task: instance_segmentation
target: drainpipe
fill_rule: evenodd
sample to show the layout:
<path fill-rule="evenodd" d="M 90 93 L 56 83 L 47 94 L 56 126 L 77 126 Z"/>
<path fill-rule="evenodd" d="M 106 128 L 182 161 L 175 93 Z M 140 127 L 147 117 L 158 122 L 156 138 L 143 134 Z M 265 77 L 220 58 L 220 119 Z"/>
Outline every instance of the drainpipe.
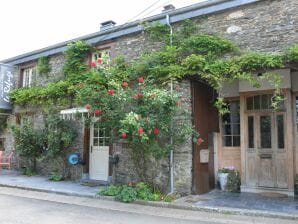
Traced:
<path fill-rule="evenodd" d="M 171 149 L 170 154 L 170 194 L 174 193 L 174 174 L 173 153 L 173 149 Z M 170 23 L 170 18 L 168 13 L 166 16 L 166 24 L 169 26 L 170 30 L 170 46 L 172 46 L 173 36 L 173 31 L 172 27 Z M 171 88 L 171 96 L 173 93 L 173 81 L 172 79 L 170 84 Z M 171 136 L 170 139 L 170 143 L 173 147 L 173 136 Z M 173 122 L 171 122 L 171 130 L 173 130 Z"/>

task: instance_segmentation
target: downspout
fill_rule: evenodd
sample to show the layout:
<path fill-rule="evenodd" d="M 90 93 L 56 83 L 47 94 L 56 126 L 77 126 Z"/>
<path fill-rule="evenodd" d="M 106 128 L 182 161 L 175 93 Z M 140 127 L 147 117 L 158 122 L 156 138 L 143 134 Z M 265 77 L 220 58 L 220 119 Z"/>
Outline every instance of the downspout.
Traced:
<path fill-rule="evenodd" d="M 173 148 L 172 148 L 170 152 L 170 192 L 168 193 L 173 194 L 174 192 L 174 170 L 173 153 Z M 166 24 L 169 26 L 170 30 L 170 46 L 172 46 L 173 38 L 173 29 L 170 23 L 170 17 L 168 13 L 166 16 Z M 170 84 L 171 92 L 171 96 L 173 93 L 173 81 L 172 79 Z M 173 147 L 173 136 L 171 135 L 170 139 L 170 143 L 172 147 Z M 171 122 L 171 130 L 173 130 L 173 122 Z"/>

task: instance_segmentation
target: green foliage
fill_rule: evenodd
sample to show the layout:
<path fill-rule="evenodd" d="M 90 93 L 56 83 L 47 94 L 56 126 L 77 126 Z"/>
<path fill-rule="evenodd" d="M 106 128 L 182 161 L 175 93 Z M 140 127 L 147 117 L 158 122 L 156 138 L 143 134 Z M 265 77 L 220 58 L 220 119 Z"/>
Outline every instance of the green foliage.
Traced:
<path fill-rule="evenodd" d="M 37 65 L 37 70 L 40 75 L 44 75 L 48 74 L 51 70 L 51 67 L 49 63 L 49 57 L 47 56 L 42 56 L 44 57 L 40 57 L 38 60 Z"/>
<path fill-rule="evenodd" d="M 21 174 L 27 176 L 36 176 L 37 174 L 38 173 L 31 168 L 29 167 L 23 167 L 21 170 Z"/>
<path fill-rule="evenodd" d="M 100 195 L 111 196 L 115 197 L 117 200 L 128 203 L 134 201 L 138 199 L 148 201 L 156 201 L 160 200 L 162 196 L 161 196 L 160 192 L 156 191 L 155 191 L 147 184 L 143 182 L 140 182 L 135 185 L 125 185 L 119 186 L 111 185 L 103 189 L 99 192 Z"/>
<path fill-rule="evenodd" d="M 62 181 L 64 178 L 62 174 L 58 172 L 52 172 L 49 177 L 49 180 L 52 181 Z"/>
<path fill-rule="evenodd" d="M 7 126 L 7 122 L 8 116 L 6 115 L 0 115 L 0 133 L 4 131 L 5 130 Z"/>
<path fill-rule="evenodd" d="M 100 195 L 109 196 L 116 196 L 120 194 L 122 190 L 122 186 L 119 186 L 111 185 L 103 189 L 99 192 Z"/>
<path fill-rule="evenodd" d="M 12 128 L 14 135 L 16 143 L 16 150 L 19 155 L 27 159 L 29 163 L 29 168 L 35 170 L 36 166 L 35 168 L 36 158 L 42 157 L 41 156 L 44 148 L 46 144 L 45 133 L 44 131 L 40 130 L 34 130 L 34 129 L 31 123 L 25 123 L 20 127 L 14 126 Z"/>
<path fill-rule="evenodd" d="M 66 150 L 72 143 L 77 135 L 77 133 L 75 129 L 72 124 L 68 121 L 61 118 L 59 115 L 55 114 L 50 114 L 47 119 L 47 144 L 48 146 L 47 151 L 48 149 L 47 154 L 49 155 L 53 158 L 57 158 L 59 156 L 65 156 Z"/>
<path fill-rule="evenodd" d="M 219 57 L 224 55 L 228 53 L 233 53 L 237 52 L 237 47 L 232 43 L 228 40 L 215 36 L 204 34 L 198 34 L 200 35 L 195 35 L 191 36 L 183 41 L 181 44 L 182 54 L 187 55 L 194 54 L 203 55 L 210 58 Z"/>
<path fill-rule="evenodd" d="M 239 171 L 234 170 L 230 170 L 230 171 L 227 178 L 227 182 L 225 190 L 231 192 L 240 192 L 241 180 Z"/>
<path fill-rule="evenodd" d="M 148 23 L 144 24 L 144 29 L 145 31 L 148 35 L 150 40 L 155 41 L 161 42 L 164 43 L 169 43 L 170 37 L 170 28 L 166 25 L 163 24 L 159 22 L 154 22 L 152 23 Z"/>
<path fill-rule="evenodd" d="M 63 69 L 64 73 L 67 77 L 70 76 L 79 74 L 86 71 L 88 67 L 85 62 L 86 59 L 91 50 L 92 49 L 90 45 L 83 41 L 77 41 L 69 44 L 67 49 L 65 52 L 65 63 Z"/>
<path fill-rule="evenodd" d="M 298 44 L 294 45 L 286 50 L 284 57 L 285 60 L 290 63 L 298 63 Z"/>
<path fill-rule="evenodd" d="M 123 185 L 122 188 L 121 192 L 115 196 L 116 199 L 122 202 L 128 203 L 136 200 L 137 198 L 137 190 L 135 188 L 125 185 Z"/>

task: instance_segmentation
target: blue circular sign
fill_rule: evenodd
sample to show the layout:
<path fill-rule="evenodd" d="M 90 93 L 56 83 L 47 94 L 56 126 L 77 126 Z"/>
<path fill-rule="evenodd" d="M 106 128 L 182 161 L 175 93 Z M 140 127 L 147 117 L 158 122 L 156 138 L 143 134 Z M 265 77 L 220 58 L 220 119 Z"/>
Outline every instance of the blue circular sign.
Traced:
<path fill-rule="evenodd" d="M 69 155 L 68 158 L 68 163 L 72 165 L 77 165 L 79 162 L 79 158 L 80 158 L 78 153 L 73 153 Z"/>

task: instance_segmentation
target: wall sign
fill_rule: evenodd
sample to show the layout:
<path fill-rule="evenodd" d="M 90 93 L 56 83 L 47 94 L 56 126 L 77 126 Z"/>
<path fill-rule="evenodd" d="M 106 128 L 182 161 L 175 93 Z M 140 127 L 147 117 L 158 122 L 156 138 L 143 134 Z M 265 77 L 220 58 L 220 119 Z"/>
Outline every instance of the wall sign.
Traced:
<path fill-rule="evenodd" d="M 8 110 L 12 109 L 12 105 L 10 104 L 9 95 L 10 92 L 13 88 L 14 81 L 13 78 L 14 67 L 6 64 L 0 64 L 0 109 L 4 109 Z"/>

